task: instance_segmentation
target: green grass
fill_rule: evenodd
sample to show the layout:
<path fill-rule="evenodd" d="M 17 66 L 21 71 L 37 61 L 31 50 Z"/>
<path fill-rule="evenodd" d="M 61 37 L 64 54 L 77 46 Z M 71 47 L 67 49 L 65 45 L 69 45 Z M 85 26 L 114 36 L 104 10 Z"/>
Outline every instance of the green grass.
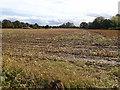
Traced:
<path fill-rule="evenodd" d="M 38 60 L 33 60 L 31 61 L 27 60 L 27 56 L 25 59 L 21 59 L 23 60 L 13 57 L 4 57 L 5 61 L 4 60 L 3 71 L 3 77 L 2 75 L 3 87 L 9 88 L 7 87 L 32 87 L 43 88 L 47 88 L 49 83 L 52 81 L 59 80 L 61 80 L 65 87 L 68 88 L 84 88 L 82 87 L 89 88 L 91 87 L 96 88 L 109 88 L 118 87 L 118 81 L 116 81 L 117 77 L 116 74 L 118 74 L 118 68 L 116 67 L 111 70 L 105 70 L 106 68 L 105 66 L 103 70 L 101 69 L 99 69 L 97 65 L 93 65 L 89 66 L 84 63 L 86 62 L 78 61 L 65 61 L 59 58 L 57 60 L 57 57 L 47 57 L 43 59 L 43 57 L 42 57 Z M 56 60 L 52 60 L 55 59 L 56 59 Z"/>

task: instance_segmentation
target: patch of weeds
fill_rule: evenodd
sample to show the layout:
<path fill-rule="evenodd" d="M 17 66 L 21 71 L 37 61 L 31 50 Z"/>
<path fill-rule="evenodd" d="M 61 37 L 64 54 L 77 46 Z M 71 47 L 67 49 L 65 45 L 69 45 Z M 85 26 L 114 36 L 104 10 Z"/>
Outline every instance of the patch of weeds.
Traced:
<path fill-rule="evenodd" d="M 37 76 L 35 79 L 35 86 L 37 87 L 44 88 L 48 88 L 48 81 L 47 80 L 43 80 L 42 78 Z"/>
<path fill-rule="evenodd" d="M 80 37 L 79 36 L 75 36 L 74 34 L 74 36 L 72 35 L 70 36 L 55 36 L 54 39 L 79 39 Z"/>
<path fill-rule="evenodd" d="M 111 71 L 112 74 L 116 76 L 120 76 L 120 67 L 113 67 Z"/>
<path fill-rule="evenodd" d="M 8 34 L 3 34 L 3 37 L 9 37 L 12 38 L 10 37 L 15 38 L 30 38 L 35 37 L 33 35 L 21 34 L 16 34 L 6 33 Z"/>
<path fill-rule="evenodd" d="M 106 39 L 102 36 L 100 35 L 96 35 L 92 37 L 93 42 L 94 41 L 98 41 L 98 42 L 103 40 Z"/>
<path fill-rule="evenodd" d="M 86 71 L 92 72 L 96 69 L 92 67 L 88 67 L 87 66 Z"/>
<path fill-rule="evenodd" d="M 86 66 L 85 65 L 85 62 L 80 61 L 76 61 L 74 64 L 77 66 L 82 67 Z"/>
<path fill-rule="evenodd" d="M 42 55 L 36 58 L 40 59 L 38 60 L 43 60 L 56 61 L 64 61 L 62 58 L 58 57 L 53 55 L 53 56 L 46 55 Z"/>
<path fill-rule="evenodd" d="M 17 75 L 21 73 L 22 71 L 22 69 L 15 69 L 12 71 L 9 70 L 8 67 L 4 67 L 3 70 L 3 75 L 2 76 L 3 82 L 2 82 L 4 86 L 8 87 L 13 86 L 17 86 L 19 81 L 16 79 Z"/>

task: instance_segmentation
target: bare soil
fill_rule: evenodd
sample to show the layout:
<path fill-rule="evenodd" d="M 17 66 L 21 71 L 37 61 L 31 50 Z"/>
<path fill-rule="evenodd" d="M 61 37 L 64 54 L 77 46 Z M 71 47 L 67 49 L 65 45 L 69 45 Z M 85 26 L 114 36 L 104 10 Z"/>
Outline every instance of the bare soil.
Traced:
<path fill-rule="evenodd" d="M 118 38 L 118 32 L 120 31 L 114 30 L 89 30 L 71 29 L 3 29 L 3 39 L 2 37 L 3 45 L 3 55 L 6 55 L 19 57 L 19 58 L 24 56 L 24 54 L 32 54 L 32 57 L 31 55 L 30 60 L 34 59 L 34 57 L 37 57 L 41 54 L 39 53 L 51 56 L 56 56 L 62 58 L 64 58 L 64 60 L 83 60 L 87 62 L 91 62 L 105 64 L 116 65 L 120 64 L 119 58 L 119 54 L 118 52 L 119 50 L 118 45 L 119 47 Z M 8 52 L 10 49 L 11 53 Z"/>

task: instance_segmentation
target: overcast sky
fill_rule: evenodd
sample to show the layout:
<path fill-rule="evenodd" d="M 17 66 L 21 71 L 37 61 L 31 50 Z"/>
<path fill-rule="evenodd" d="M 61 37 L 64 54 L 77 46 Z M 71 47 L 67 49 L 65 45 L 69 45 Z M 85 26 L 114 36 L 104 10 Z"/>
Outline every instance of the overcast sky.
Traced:
<path fill-rule="evenodd" d="M 0 20 L 7 19 L 11 20 L 13 21 L 18 20 L 30 23 L 37 23 L 40 25 L 59 25 L 66 22 L 72 22 L 76 25 L 79 25 L 82 21 L 89 22 L 93 20 L 93 19 L 99 16 L 102 16 L 106 18 L 109 18 L 117 14 L 118 12 L 118 1 L 120 0 L 0 0 L 0 4 L 1 12 Z"/>

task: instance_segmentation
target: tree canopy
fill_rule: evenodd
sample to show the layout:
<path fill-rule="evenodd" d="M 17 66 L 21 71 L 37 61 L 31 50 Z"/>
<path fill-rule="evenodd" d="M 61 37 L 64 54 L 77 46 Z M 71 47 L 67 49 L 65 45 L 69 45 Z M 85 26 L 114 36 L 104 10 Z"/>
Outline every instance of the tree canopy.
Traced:
<path fill-rule="evenodd" d="M 45 28 L 45 29 L 52 28 L 76 28 L 91 29 L 119 29 L 120 31 L 120 14 L 118 14 L 114 16 L 109 19 L 105 19 L 104 17 L 97 17 L 92 21 L 94 22 L 87 22 L 89 23 L 85 22 L 80 23 L 80 26 L 79 27 L 74 25 L 74 23 L 70 22 L 64 23 L 58 26 L 53 26 L 47 25 L 43 26 L 36 24 L 38 23 L 33 24 L 25 23 L 26 22 L 21 22 L 17 20 L 13 22 L 9 20 L 5 19 L 1 22 L 0 20 L 0 29 L 1 27 L 4 28 L 22 28 L 24 27 L 36 29 Z"/>
<path fill-rule="evenodd" d="M 71 28 L 75 27 L 74 23 L 68 22 L 66 23 L 65 23 L 61 25 L 60 26 L 60 27 L 65 28 Z"/>
<path fill-rule="evenodd" d="M 103 17 L 98 17 L 93 20 L 93 22 L 88 22 L 90 23 L 83 22 L 80 24 L 80 28 L 89 29 L 116 29 L 120 30 L 120 14 L 116 14 L 118 15 L 111 17 L 113 18 L 107 19 L 106 19 Z"/>
<path fill-rule="evenodd" d="M 14 26 L 12 22 L 10 20 L 4 19 L 2 22 L 2 27 L 5 28 L 13 28 Z"/>

